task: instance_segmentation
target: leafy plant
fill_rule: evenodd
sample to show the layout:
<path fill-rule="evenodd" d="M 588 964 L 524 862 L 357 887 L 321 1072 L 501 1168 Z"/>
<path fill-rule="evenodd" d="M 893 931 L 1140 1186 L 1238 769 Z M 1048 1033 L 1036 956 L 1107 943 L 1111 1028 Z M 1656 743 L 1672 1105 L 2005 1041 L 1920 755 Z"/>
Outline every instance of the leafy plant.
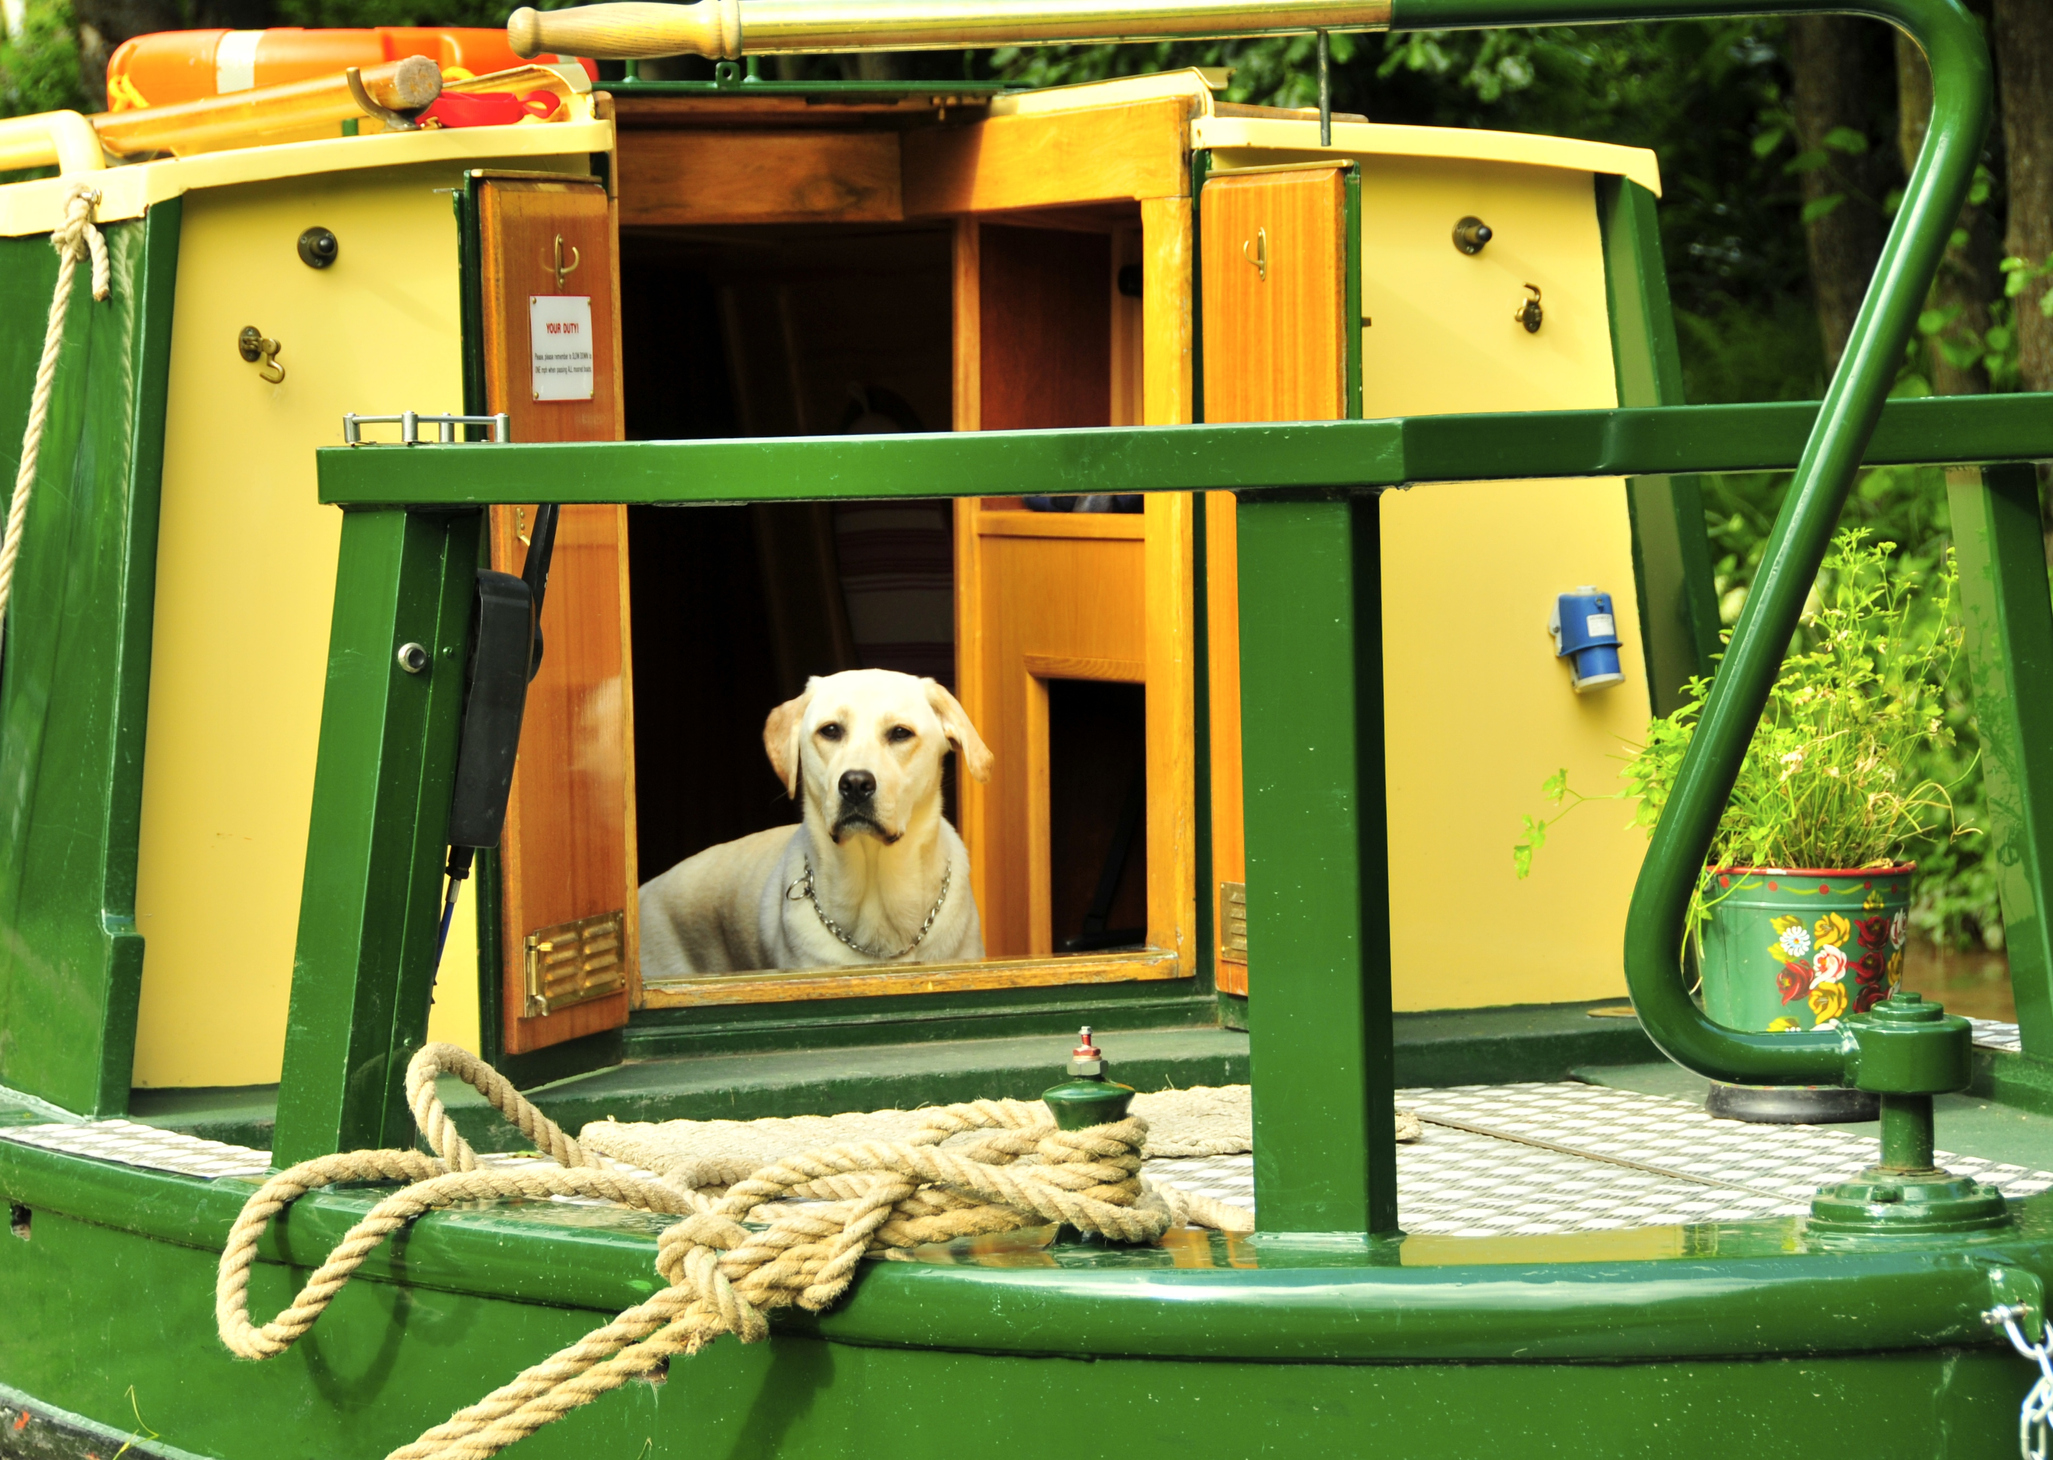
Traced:
<path fill-rule="evenodd" d="M 1851 528 L 1836 536 L 1801 626 L 1769 697 L 1707 857 L 1707 866 L 1850 868 L 1893 864 L 1915 845 L 1943 835 L 1948 842 L 1968 832 L 1957 823 L 1950 785 L 1932 775 L 1933 753 L 1955 745 L 1946 698 L 1963 638 L 1951 608 L 1957 577 L 1950 551 L 1924 575 L 1891 559 L 1896 544 L 1870 541 L 1866 528 Z M 1625 756 L 1624 787 L 1608 796 L 1586 796 L 1569 786 L 1565 770 L 1548 779 L 1542 792 L 1566 814 L 1586 800 L 1623 799 L 1635 802 L 1634 823 L 1651 833 L 1670 796 L 1711 686 L 1694 678 L 1679 709 L 1651 723 L 1645 742 Z M 1552 822 L 1529 816 L 1513 854 L 1519 876 L 1526 876 Z"/>

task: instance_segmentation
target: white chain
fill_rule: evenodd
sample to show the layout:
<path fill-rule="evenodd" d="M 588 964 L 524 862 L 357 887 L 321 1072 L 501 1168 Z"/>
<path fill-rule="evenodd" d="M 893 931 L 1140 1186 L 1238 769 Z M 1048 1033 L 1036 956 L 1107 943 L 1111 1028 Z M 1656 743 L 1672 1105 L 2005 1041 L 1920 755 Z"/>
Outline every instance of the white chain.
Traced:
<path fill-rule="evenodd" d="M 2053 1354 L 2045 1337 L 2035 1344 L 2027 1340 L 2017 1323 L 2029 1310 L 2015 1305 L 1995 1308 L 1984 1315 L 1985 1322 L 2000 1323 L 2017 1353 L 2037 1364 L 2041 1374 L 2021 1405 L 2019 1424 L 2019 1443 L 2022 1460 L 2049 1460 L 2053 1455 L 2053 1427 L 2049 1427 L 2049 1416 L 2053 1416 Z"/>

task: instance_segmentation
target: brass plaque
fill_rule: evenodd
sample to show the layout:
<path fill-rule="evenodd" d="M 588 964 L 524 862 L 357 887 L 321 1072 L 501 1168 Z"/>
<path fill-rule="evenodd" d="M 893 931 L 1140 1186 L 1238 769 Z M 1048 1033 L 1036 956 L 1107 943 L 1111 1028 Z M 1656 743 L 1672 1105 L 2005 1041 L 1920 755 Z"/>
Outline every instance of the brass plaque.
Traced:
<path fill-rule="evenodd" d="M 618 910 L 532 932 L 525 939 L 524 986 L 524 1017 L 535 1018 L 625 990 L 627 984 L 624 957 L 624 912 Z"/>
<path fill-rule="evenodd" d="M 1222 882 L 1220 886 L 1219 911 L 1220 946 L 1224 957 L 1245 962 L 1248 956 L 1247 933 L 1246 891 L 1244 883 Z"/>

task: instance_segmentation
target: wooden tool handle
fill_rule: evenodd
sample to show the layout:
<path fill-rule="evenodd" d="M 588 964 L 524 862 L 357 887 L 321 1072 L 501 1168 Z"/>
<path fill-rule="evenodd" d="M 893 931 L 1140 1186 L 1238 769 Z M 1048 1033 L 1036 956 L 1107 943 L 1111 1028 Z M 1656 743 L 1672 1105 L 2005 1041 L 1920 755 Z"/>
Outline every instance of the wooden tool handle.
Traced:
<path fill-rule="evenodd" d="M 637 59 L 688 54 L 728 60 L 740 55 L 740 20 L 737 0 L 702 0 L 686 5 L 621 1 L 541 12 L 528 8 L 515 9 L 507 23 L 508 38 L 516 54 L 526 58 L 541 53 L 609 59 Z"/>

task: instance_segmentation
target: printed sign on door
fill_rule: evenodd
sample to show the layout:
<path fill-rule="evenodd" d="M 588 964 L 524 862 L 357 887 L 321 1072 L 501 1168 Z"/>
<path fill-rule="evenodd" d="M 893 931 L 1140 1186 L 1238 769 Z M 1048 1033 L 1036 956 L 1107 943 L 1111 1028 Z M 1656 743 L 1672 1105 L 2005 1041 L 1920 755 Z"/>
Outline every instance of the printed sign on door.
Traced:
<path fill-rule="evenodd" d="M 594 393 L 594 375 L 590 296 L 530 296 L 532 375 L 533 398 L 537 401 L 591 401 Z"/>

